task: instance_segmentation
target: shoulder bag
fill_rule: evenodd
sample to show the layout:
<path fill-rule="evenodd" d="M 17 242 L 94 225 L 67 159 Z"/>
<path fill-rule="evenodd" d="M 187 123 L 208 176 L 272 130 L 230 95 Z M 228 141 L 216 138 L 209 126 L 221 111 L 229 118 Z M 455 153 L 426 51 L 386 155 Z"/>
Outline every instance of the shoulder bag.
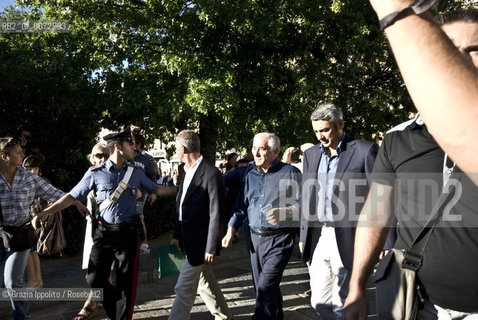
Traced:
<path fill-rule="evenodd" d="M 56 254 L 61 253 L 66 246 L 66 241 L 62 224 L 62 215 L 61 210 L 52 214 L 42 223 L 40 231 L 40 236 L 37 245 L 37 250 L 39 255 L 52 255 Z"/>
<path fill-rule="evenodd" d="M 451 189 L 449 193 L 442 192 L 435 205 L 427 222 L 413 242 L 408 250 L 391 249 L 387 254 L 380 262 L 376 271 L 374 281 L 376 285 L 376 310 L 378 319 L 409 320 L 416 319 L 418 309 L 419 301 L 423 302 L 424 300 L 421 287 L 416 278 L 416 273 L 420 268 L 422 264 L 423 254 L 436 224 L 439 220 L 444 208 L 456 191 L 455 185 L 451 185 Z M 461 179 L 461 175 L 454 180 L 457 182 Z"/>
<path fill-rule="evenodd" d="M 6 251 L 23 251 L 31 248 L 36 245 L 38 239 L 35 231 L 30 221 L 20 226 L 7 226 L 3 225 L 3 213 L 0 205 L 0 234 L 3 240 L 3 244 Z"/>

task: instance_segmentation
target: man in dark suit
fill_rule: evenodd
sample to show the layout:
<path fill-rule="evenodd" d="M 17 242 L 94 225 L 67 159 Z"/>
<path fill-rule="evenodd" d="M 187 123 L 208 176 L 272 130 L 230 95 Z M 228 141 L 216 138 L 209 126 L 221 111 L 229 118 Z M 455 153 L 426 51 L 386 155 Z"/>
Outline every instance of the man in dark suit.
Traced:
<path fill-rule="evenodd" d="M 376 144 L 352 138 L 344 132 L 344 122 L 341 110 L 333 104 L 322 104 L 317 107 L 311 116 L 312 126 L 320 143 L 309 149 L 304 153 L 303 162 L 303 196 L 299 246 L 305 260 L 309 266 L 311 292 L 311 304 L 320 315 L 322 319 L 333 319 L 340 318 L 344 302 L 348 292 L 348 284 L 352 266 L 354 243 L 355 225 L 369 188 L 368 177 L 372 170 L 378 148 Z"/>
<path fill-rule="evenodd" d="M 185 251 L 187 258 L 181 270 L 175 289 L 176 297 L 169 318 L 173 320 L 189 319 L 191 309 L 198 291 L 210 311 L 216 319 L 233 319 L 230 311 L 212 270 L 211 264 L 220 249 L 220 236 L 221 222 L 224 222 L 224 185 L 222 174 L 213 166 L 205 162 L 200 153 L 200 140 L 197 134 L 189 130 L 179 132 L 175 142 L 176 150 L 179 160 L 185 164 L 185 174 L 177 198 L 177 209 L 179 216 L 171 244 L 177 245 L 179 249 Z"/>

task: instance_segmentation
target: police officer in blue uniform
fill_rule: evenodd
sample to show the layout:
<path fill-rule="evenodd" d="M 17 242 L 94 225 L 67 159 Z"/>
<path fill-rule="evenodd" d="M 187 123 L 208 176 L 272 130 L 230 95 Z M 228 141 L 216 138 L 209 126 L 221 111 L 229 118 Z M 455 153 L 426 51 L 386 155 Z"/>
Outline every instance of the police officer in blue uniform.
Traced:
<path fill-rule="evenodd" d="M 165 195 L 174 194 L 177 190 L 173 187 L 158 186 L 144 175 L 143 170 L 128 163 L 134 154 L 134 148 L 131 139 L 131 132 L 129 128 L 123 132 L 108 134 L 102 139 L 106 140 L 111 152 L 110 158 L 101 165 L 91 167 L 85 174 L 82 179 L 70 192 L 43 212 L 50 213 L 73 204 L 77 200 L 84 201 L 90 190 L 95 190 L 98 200 L 99 210 L 94 238 L 94 243 L 91 251 L 87 277 L 87 282 L 91 288 L 104 288 L 103 304 L 109 319 L 132 319 L 136 290 L 136 282 L 138 270 L 141 223 L 140 218 L 136 211 L 137 193 L 139 189 L 151 194 Z M 116 286 L 111 285 L 108 280 L 113 262 L 115 267 L 116 281 Z"/>

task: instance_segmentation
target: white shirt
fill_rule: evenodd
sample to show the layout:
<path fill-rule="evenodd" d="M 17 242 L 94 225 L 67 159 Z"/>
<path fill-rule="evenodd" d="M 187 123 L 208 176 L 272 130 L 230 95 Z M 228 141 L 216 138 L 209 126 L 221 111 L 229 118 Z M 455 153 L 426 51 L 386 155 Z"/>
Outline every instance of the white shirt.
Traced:
<path fill-rule="evenodd" d="M 202 154 L 198 159 L 192 166 L 188 168 L 186 164 L 184 167 L 185 173 L 183 180 L 183 187 L 180 201 L 179 212 L 179 221 L 182 221 L 182 207 L 184 199 L 190 184 L 194 175 L 197 170 L 197 169 L 203 158 Z"/>

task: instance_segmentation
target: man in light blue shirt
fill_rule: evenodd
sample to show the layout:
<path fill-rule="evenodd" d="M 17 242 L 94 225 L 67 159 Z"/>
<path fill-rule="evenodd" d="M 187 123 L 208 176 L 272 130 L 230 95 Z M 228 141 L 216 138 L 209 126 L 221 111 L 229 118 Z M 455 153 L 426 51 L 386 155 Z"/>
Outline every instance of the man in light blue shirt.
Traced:
<path fill-rule="evenodd" d="M 347 292 L 352 264 L 356 221 L 369 189 L 368 177 L 372 170 L 378 148 L 376 144 L 356 139 L 346 134 L 344 130 L 345 123 L 340 109 L 332 103 L 319 105 L 311 115 L 312 127 L 320 143 L 306 151 L 303 158 L 303 197 L 299 247 L 305 260 L 309 266 L 311 293 L 311 305 L 320 315 L 321 319 L 335 319 L 340 318 Z"/>

